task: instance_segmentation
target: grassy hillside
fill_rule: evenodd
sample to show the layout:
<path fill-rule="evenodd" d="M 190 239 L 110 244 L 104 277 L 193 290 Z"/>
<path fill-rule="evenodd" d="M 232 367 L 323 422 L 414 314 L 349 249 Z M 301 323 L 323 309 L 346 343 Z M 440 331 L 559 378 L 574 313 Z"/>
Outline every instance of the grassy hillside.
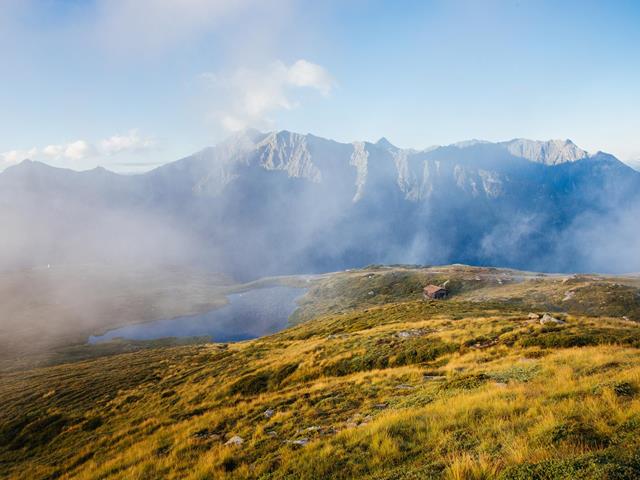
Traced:
<path fill-rule="evenodd" d="M 234 344 L 205 344 L 155 348 L 0 376 L 0 476 L 5 478 L 148 479 L 271 479 L 372 478 L 376 479 L 467 478 L 541 479 L 556 478 L 636 478 L 640 476 L 640 329 L 637 323 L 640 299 L 635 278 L 559 277 L 460 266 L 435 269 L 379 268 L 334 274 L 313 281 L 291 328 L 266 338 Z M 423 283 L 448 281 L 453 295 L 446 301 L 423 301 L 419 293 Z M 528 314 L 548 311 L 564 323 L 543 325 Z"/>

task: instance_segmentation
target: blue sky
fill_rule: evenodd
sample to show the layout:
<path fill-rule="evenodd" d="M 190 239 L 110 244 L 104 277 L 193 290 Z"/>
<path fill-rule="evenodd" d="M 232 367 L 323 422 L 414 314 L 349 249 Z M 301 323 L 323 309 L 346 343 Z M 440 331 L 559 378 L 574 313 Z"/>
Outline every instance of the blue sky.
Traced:
<path fill-rule="evenodd" d="M 79 170 L 100 165 L 119 171 L 137 171 L 185 156 L 208 145 L 215 144 L 240 127 L 250 126 L 264 130 L 285 129 L 348 141 L 387 138 L 399 146 L 419 148 L 473 138 L 496 141 L 519 137 L 539 139 L 569 138 L 588 151 L 607 150 L 625 160 L 640 159 L 640 2 L 497 0 L 384 1 L 206 0 L 1 0 L 0 5 L 0 169 L 28 157 Z"/>

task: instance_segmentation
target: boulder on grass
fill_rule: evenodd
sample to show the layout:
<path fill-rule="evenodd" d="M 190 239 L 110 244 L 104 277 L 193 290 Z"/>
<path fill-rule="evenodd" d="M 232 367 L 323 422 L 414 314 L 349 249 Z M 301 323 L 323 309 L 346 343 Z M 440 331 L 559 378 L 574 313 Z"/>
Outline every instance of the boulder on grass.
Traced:
<path fill-rule="evenodd" d="M 236 435 L 232 437 L 224 444 L 226 445 L 235 446 L 239 446 L 243 444 L 244 442 L 244 440 L 239 436 Z"/>
<path fill-rule="evenodd" d="M 564 324 L 565 322 L 554 317 L 547 313 L 540 319 L 540 324 L 544 325 L 549 324 Z"/>

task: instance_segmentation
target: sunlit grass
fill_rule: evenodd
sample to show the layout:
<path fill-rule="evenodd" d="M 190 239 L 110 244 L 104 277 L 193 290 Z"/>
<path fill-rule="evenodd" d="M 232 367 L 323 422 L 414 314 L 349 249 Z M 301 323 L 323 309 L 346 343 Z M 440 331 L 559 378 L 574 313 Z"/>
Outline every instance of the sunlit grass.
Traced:
<path fill-rule="evenodd" d="M 532 478 L 606 478 L 614 470 L 627 479 L 640 474 L 640 359 L 638 348 L 640 330 L 637 324 L 610 317 L 566 315 L 567 324 L 550 328 L 528 320 L 528 307 L 453 300 L 445 302 L 401 301 L 327 314 L 275 335 L 258 340 L 226 345 L 196 345 L 148 350 L 4 376 L 0 380 L 0 470 L 6 478 L 121 479 L 251 479 L 448 478 L 453 479 Z M 225 445 L 235 435 L 244 439 L 242 445 Z"/>

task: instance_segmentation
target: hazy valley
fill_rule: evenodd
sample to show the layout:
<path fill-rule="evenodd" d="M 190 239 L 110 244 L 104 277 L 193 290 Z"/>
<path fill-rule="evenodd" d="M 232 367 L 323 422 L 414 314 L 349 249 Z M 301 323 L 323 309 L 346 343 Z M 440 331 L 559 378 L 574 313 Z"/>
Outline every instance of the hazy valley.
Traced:
<path fill-rule="evenodd" d="M 396 148 L 384 138 L 375 143 L 357 142 L 350 144 L 285 131 L 269 133 L 246 130 L 211 148 L 143 174 L 122 176 L 102 169 L 77 172 L 26 161 L 0 173 L 0 205 L 3 209 L 0 265 L 10 268 L 93 262 L 184 265 L 222 273 L 244 281 L 268 275 L 327 272 L 377 263 L 445 264 L 466 263 L 553 272 L 574 271 L 624 272 L 640 270 L 640 256 L 631 241 L 638 234 L 636 218 L 640 210 L 640 174 L 610 155 L 601 152 L 590 154 L 568 141 L 533 141 L 520 139 L 499 143 L 473 141 L 419 151 Z"/>

